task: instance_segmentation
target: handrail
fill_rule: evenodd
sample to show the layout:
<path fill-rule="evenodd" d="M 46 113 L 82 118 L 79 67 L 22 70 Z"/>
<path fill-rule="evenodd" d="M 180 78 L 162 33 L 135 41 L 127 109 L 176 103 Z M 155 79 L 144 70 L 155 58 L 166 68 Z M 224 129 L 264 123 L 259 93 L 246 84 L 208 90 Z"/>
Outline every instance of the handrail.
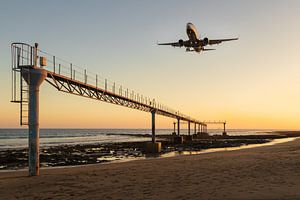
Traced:
<path fill-rule="evenodd" d="M 60 75 L 68 78 L 75 81 L 78 81 L 84 84 L 94 86 L 92 87 L 100 88 L 105 91 L 137 103 L 146 105 L 151 107 L 157 110 L 168 113 L 178 118 L 183 120 L 190 121 L 200 124 L 204 124 L 206 123 L 197 120 L 165 105 L 153 98 L 150 98 L 146 96 L 136 92 L 122 85 L 115 82 L 102 77 L 97 74 L 89 72 L 86 68 L 80 67 L 76 65 L 71 62 L 67 61 L 56 56 L 41 50 L 37 48 L 37 52 L 36 58 L 38 67 L 42 68 L 46 70 L 51 73 Z M 11 44 L 12 52 L 14 52 L 13 48 L 14 49 L 19 49 L 21 52 L 20 60 L 21 64 L 28 66 L 30 64 L 35 63 L 32 49 L 36 48 L 28 44 L 19 42 L 15 42 Z M 40 60 L 42 58 L 46 59 L 46 66 L 40 66 Z"/>

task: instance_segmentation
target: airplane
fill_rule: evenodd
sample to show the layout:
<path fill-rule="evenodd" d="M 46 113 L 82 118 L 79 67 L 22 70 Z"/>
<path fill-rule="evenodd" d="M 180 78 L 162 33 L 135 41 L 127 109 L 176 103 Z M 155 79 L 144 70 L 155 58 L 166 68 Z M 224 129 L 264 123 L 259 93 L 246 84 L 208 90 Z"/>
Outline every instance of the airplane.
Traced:
<path fill-rule="evenodd" d="M 210 45 L 219 44 L 226 41 L 238 40 L 238 38 L 222 39 L 217 39 L 211 40 L 206 37 L 202 39 L 200 39 L 200 36 L 194 24 L 191 23 L 187 23 L 186 28 L 186 32 L 188 36 L 189 39 L 184 41 L 185 40 L 180 39 L 178 42 L 164 43 L 158 43 L 158 45 L 169 45 L 175 47 L 186 47 L 186 51 L 189 52 L 193 51 L 199 53 L 202 51 L 207 51 L 216 50 L 214 49 L 204 48 L 205 46 Z"/>

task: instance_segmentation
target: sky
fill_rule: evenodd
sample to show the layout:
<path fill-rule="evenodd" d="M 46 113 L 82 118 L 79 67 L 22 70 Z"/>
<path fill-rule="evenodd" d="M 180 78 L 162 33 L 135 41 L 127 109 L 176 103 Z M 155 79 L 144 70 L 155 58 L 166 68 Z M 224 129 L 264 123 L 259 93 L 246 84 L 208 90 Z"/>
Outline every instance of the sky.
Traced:
<path fill-rule="evenodd" d="M 11 66 L 10 43 L 15 42 L 22 42 L 30 44 L 39 43 L 39 48 L 78 65 L 140 93 L 158 100 L 166 105 L 200 120 L 226 120 L 230 129 L 300 129 L 300 65 L 300 28 L 299 24 L 300 14 L 300 2 L 296 0 L 252 0 L 245 1 L 235 0 L 219 1 L 215 0 L 203 1 L 183 1 L 179 0 L 149 1 L 128 0 L 124 1 L 75 1 L 31 1 L 0 0 L 0 83 L 1 87 L 0 100 L 0 128 L 19 128 L 19 105 L 11 102 Z M 45 128 L 151 128 L 151 114 L 60 92 L 44 81 L 40 90 L 40 127 Z M 176 48 L 155 45 L 159 42 L 173 42 L 187 38 L 185 29 L 188 22 L 194 23 L 201 36 L 213 39 L 239 37 L 238 41 L 223 43 L 214 47 L 218 50 L 200 54 L 185 52 L 185 48 Z M 156 122 L 158 128 L 172 128 L 173 119 L 158 116 Z"/>

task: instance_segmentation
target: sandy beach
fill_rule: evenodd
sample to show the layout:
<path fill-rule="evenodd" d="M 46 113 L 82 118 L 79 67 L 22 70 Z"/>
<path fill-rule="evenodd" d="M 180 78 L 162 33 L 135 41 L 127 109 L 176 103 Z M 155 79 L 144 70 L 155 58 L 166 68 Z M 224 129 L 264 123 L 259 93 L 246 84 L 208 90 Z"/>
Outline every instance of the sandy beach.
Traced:
<path fill-rule="evenodd" d="M 35 177 L 27 177 L 27 171 L 5 172 L 0 173 L 0 199 L 118 199 L 300 199 L 300 139 L 291 142 L 255 148 L 205 154 L 141 160 L 119 163 L 100 164 L 70 168 L 63 168 L 41 169 L 41 176 Z"/>

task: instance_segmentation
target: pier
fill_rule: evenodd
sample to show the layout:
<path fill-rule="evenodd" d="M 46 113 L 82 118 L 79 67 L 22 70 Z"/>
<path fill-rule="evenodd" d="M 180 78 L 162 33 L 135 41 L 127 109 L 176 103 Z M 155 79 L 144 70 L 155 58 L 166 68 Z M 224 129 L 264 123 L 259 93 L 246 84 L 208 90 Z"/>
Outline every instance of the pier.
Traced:
<path fill-rule="evenodd" d="M 183 121 L 188 123 L 188 134 L 191 135 L 191 124 L 194 124 L 194 134 L 197 134 L 196 131 L 198 125 L 198 133 L 202 133 L 207 132 L 207 125 L 211 122 L 205 122 L 191 117 L 182 113 L 175 109 L 170 108 L 154 99 L 144 96 L 115 83 L 102 78 L 96 74 L 88 72 L 85 68 L 81 68 L 73 64 L 39 49 L 37 43 L 33 46 L 23 43 L 12 43 L 11 47 L 12 59 L 12 102 L 20 104 L 20 125 L 28 125 L 29 129 L 29 176 L 39 175 L 39 86 L 45 81 L 55 88 L 59 91 L 93 99 L 150 113 L 152 122 L 152 140 L 147 147 L 152 152 L 159 152 L 161 143 L 156 142 L 155 123 L 155 116 L 160 115 L 173 118 L 177 121 L 177 134 L 175 129 L 176 121 L 174 124 L 174 133 L 178 136 L 180 136 L 180 125 Z M 226 122 L 219 121 L 218 123 L 224 123 L 224 132 Z"/>

